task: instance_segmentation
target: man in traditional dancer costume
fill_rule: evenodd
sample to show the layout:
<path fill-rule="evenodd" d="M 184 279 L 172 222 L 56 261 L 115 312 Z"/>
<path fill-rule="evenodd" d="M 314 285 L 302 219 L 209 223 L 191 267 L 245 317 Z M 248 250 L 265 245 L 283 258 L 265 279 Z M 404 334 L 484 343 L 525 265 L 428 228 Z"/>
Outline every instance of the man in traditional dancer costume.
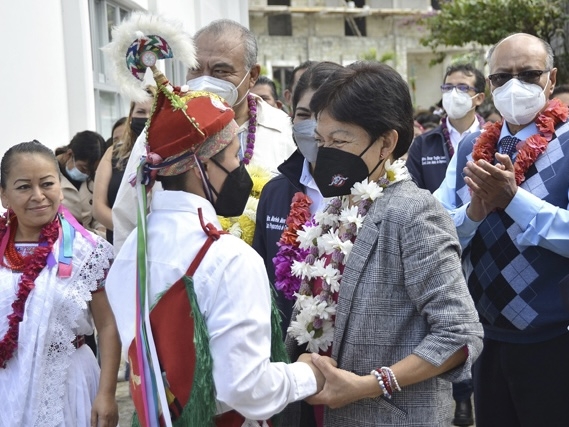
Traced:
<path fill-rule="evenodd" d="M 548 100 L 555 86 L 557 69 L 553 67 L 553 53 L 549 44 L 531 35 L 519 33 L 510 36 L 497 43 L 489 52 L 490 80 L 494 103 L 505 121 L 487 124 L 481 133 L 476 133 L 463 140 L 451 162 L 444 181 L 435 194 L 453 216 L 464 251 L 463 264 L 470 291 L 476 304 L 485 333 L 484 350 L 474 366 L 475 412 L 477 426 L 558 426 L 567 424 L 569 409 L 566 402 L 569 391 L 569 365 L 566 360 L 569 349 L 569 312 L 563 303 L 561 282 L 569 272 L 569 130 L 567 106 L 556 99 Z"/>
<path fill-rule="evenodd" d="M 217 95 L 202 91 L 197 92 L 173 87 L 152 63 L 161 54 L 143 49 L 159 37 L 162 47 L 169 42 L 155 33 L 143 35 L 138 30 L 131 48 L 145 65 L 151 65 L 158 85 L 158 91 L 147 128 L 148 154 L 141 164 L 137 178 L 140 204 L 138 228 L 129 236 L 121 250 L 107 280 L 110 298 L 124 344 L 130 346 L 128 355 L 131 366 L 131 390 L 139 424 L 146 426 L 170 425 L 197 426 L 242 426 L 267 424 L 256 420 L 266 420 L 283 409 L 290 402 L 310 396 L 321 389 L 323 377 L 310 363 L 283 363 L 285 356 L 278 320 L 263 262 L 251 247 L 236 237 L 221 232 L 217 215 L 234 216 L 242 212 L 250 192 L 252 181 L 238 156 L 239 144 L 233 110 Z M 146 219 L 145 193 L 155 176 L 166 190 L 154 194 L 150 212 Z"/>
<path fill-rule="evenodd" d="M 260 66 L 257 62 L 257 43 L 253 33 L 237 22 L 225 19 L 213 22 L 197 31 L 194 37 L 196 48 L 196 59 L 188 65 L 187 84 L 190 90 L 211 92 L 220 96 L 231 106 L 235 113 L 235 120 L 239 127 L 237 132 L 240 144 L 239 156 L 246 165 L 259 166 L 273 174 L 278 174 L 277 167 L 295 151 L 296 147 L 292 138 L 292 128 L 289 116 L 282 111 L 272 108 L 259 97 L 250 92 L 260 73 Z M 134 194 L 128 182 L 131 174 L 138 164 L 141 155 L 144 151 L 144 136 L 140 137 L 133 148 L 113 207 L 114 245 L 117 252 L 136 223 Z"/>

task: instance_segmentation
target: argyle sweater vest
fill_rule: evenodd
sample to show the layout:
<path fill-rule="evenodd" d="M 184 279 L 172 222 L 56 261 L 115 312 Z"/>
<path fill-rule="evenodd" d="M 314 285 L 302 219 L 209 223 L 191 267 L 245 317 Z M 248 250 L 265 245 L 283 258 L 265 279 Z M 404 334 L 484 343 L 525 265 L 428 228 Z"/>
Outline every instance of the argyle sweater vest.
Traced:
<path fill-rule="evenodd" d="M 569 272 L 569 259 L 539 246 L 521 246 L 515 238 L 524 231 L 503 210 L 492 212 L 480 225 L 475 235 L 463 254 L 463 266 L 469 289 L 477 308 L 487 338 L 514 343 L 527 343 L 544 341 L 566 333 L 569 320 L 569 309 L 563 305 L 559 283 Z M 525 181 L 519 186 L 546 202 L 567 210 L 569 182 L 569 123 L 564 123 L 556 129 L 556 133 L 545 151 L 527 171 Z M 457 159 L 456 206 L 459 207 L 470 200 L 470 193 L 464 182 L 462 171 L 467 161 L 472 159 L 472 148 L 479 132 L 461 142 Z M 569 236 L 568 228 L 565 238 Z"/>

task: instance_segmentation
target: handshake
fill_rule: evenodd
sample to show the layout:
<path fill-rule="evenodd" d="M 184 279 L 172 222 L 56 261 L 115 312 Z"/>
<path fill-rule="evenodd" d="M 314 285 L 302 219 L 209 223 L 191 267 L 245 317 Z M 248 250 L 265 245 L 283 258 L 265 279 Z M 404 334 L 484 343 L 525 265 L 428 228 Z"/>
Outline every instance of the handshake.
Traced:
<path fill-rule="evenodd" d="M 313 371 L 317 382 L 317 393 L 306 399 L 307 402 L 312 405 L 326 405 L 333 409 L 341 407 L 364 398 L 373 398 L 381 395 L 381 390 L 376 379 L 373 375 L 360 376 L 348 371 L 337 368 L 337 364 L 335 360 L 329 357 L 319 355 L 315 353 L 304 353 L 298 358 L 297 362 L 307 363 Z"/>

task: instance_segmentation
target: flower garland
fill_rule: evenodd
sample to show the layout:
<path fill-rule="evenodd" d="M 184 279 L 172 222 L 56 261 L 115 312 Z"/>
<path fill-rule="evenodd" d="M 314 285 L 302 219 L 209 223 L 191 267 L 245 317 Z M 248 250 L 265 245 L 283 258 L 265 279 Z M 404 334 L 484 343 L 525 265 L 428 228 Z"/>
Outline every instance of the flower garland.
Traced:
<path fill-rule="evenodd" d="M 394 183 L 408 178 L 408 173 L 403 160 L 397 160 L 392 165 L 388 159 L 385 165 L 386 174 L 376 182 L 366 180 L 355 184 L 351 190 L 351 196 L 347 196 L 332 198 L 322 213 L 317 213 L 311 221 L 307 221 L 301 228 L 296 231 L 298 247 L 281 246 L 275 258 L 278 262 L 279 257 L 294 259 L 288 275 L 300 278 L 298 290 L 288 288 L 291 282 L 284 277 L 275 285 L 288 293 L 293 293 L 296 298 L 295 307 L 299 313 L 288 329 L 288 333 L 301 345 L 306 343 L 310 352 L 328 351 L 333 339 L 337 297 L 339 292 L 343 269 L 368 210 L 375 200 L 382 196 L 383 189 Z M 296 216 L 306 207 L 298 205 L 289 216 Z M 276 265 L 277 270 L 281 267 Z"/>
<path fill-rule="evenodd" d="M 451 141 L 450 137 L 450 133 L 448 129 L 448 123 L 447 125 L 448 115 L 447 117 L 443 117 L 441 120 L 441 127 L 445 142 L 446 142 L 448 150 L 449 155 L 449 159 L 453 157 L 454 153 L 454 148 Z M 478 121 L 480 126 L 484 125 L 484 120 L 480 115 L 476 114 L 475 117 Z"/>
<path fill-rule="evenodd" d="M 0 342 L 0 367 L 5 368 L 7 363 L 12 357 L 18 345 L 19 331 L 19 324 L 23 320 L 25 305 L 29 295 L 35 286 L 35 280 L 46 265 L 48 256 L 51 252 L 55 241 L 57 240 L 59 233 L 59 220 L 57 216 L 55 219 L 43 227 L 40 235 L 38 247 L 30 255 L 23 257 L 23 271 L 19 281 L 15 300 L 12 304 L 12 313 L 7 316 L 9 328 Z M 1 241 L 7 231 L 14 236 L 17 228 L 17 218 L 14 216 L 11 220 L 11 224 L 8 225 L 5 217 L 0 217 L 0 239 Z M 1 260 L 1 264 L 5 267 L 12 268 L 12 266 L 4 262 L 4 254 L 0 254 Z M 11 245 L 13 245 L 13 239 L 10 237 Z M 12 248 L 6 248 L 13 252 Z"/>
<path fill-rule="evenodd" d="M 516 147 L 518 151 L 514 163 L 514 168 L 516 183 L 519 186 L 525 179 L 525 175 L 530 167 L 534 164 L 536 160 L 546 149 L 553 136 L 556 127 L 559 123 L 567 120 L 569 113 L 568 107 L 558 99 L 554 98 L 549 103 L 546 109 L 539 114 L 535 121 L 539 133 L 529 137 L 524 141 L 520 141 Z M 488 123 L 484 126 L 483 131 L 475 143 L 473 149 L 473 157 L 474 161 L 482 159 L 490 163 L 494 163 L 497 146 L 503 124 L 503 120 L 495 123 Z"/>
<path fill-rule="evenodd" d="M 299 248 L 298 233 L 304 225 L 310 223 L 311 217 L 310 206 L 312 202 L 308 196 L 301 192 L 296 192 L 293 197 L 290 212 L 286 221 L 286 228 L 282 234 L 277 246 L 279 247 L 277 254 L 272 260 L 275 268 L 275 287 L 282 292 L 287 299 L 294 299 L 294 294 L 299 290 L 301 282 L 301 278 L 290 274 L 292 265 L 295 261 L 299 262 L 304 260 L 308 254 L 308 250 Z"/>
<path fill-rule="evenodd" d="M 248 124 L 247 143 L 243 159 L 243 163 L 248 166 L 252 157 L 253 157 L 257 125 L 257 104 L 255 99 L 253 95 L 247 94 L 247 99 L 250 116 Z"/>
<path fill-rule="evenodd" d="M 250 245 L 252 245 L 256 221 L 256 213 L 261 192 L 264 186 L 272 177 L 269 171 L 258 165 L 251 164 L 246 167 L 253 182 L 253 186 L 243 214 L 238 217 L 218 217 L 223 230 L 240 238 Z"/>

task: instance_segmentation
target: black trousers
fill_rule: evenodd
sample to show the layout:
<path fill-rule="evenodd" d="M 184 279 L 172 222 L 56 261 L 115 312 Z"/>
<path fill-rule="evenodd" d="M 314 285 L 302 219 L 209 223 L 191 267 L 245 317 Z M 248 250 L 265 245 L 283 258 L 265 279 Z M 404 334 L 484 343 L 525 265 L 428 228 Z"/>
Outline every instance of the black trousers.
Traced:
<path fill-rule="evenodd" d="M 473 370 L 476 427 L 535 427 L 539 426 L 556 427 L 569 427 L 569 332 L 552 340 L 531 344 L 513 344 L 484 339 L 484 350 L 474 365 Z"/>

